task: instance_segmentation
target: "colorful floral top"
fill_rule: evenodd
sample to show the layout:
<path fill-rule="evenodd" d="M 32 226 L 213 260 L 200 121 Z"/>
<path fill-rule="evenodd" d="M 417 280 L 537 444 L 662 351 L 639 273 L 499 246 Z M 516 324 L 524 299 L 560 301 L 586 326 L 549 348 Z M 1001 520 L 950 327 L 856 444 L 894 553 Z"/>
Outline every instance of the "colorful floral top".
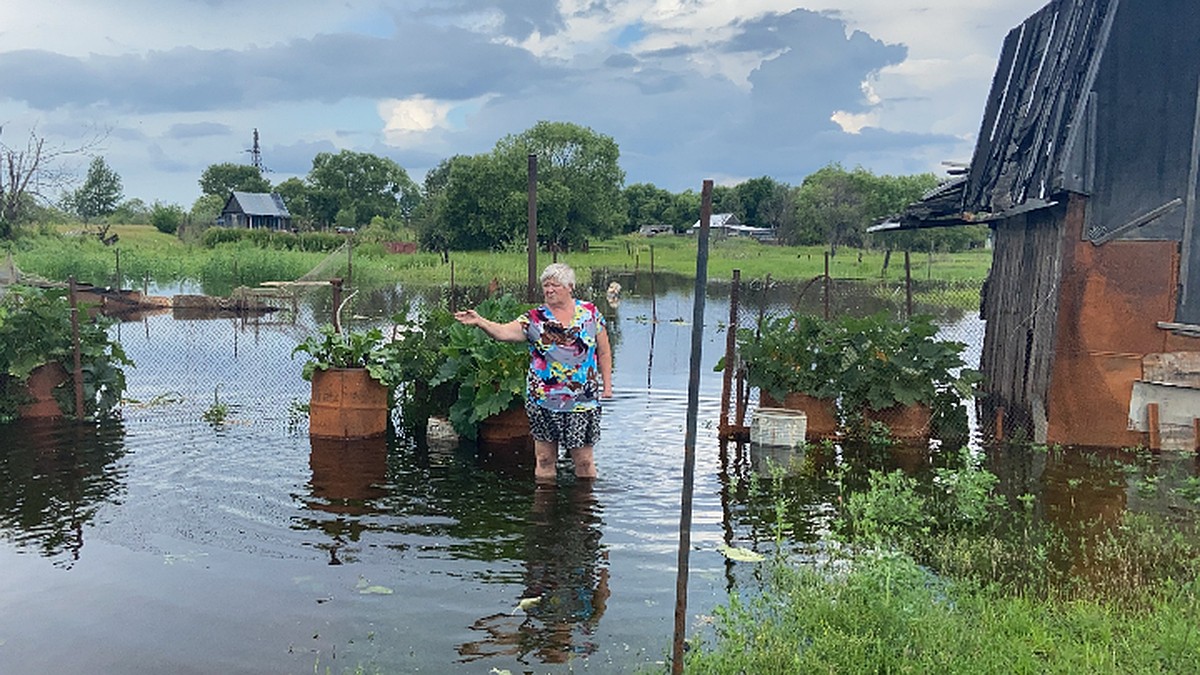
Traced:
<path fill-rule="evenodd" d="M 527 381 L 527 397 L 531 403 L 555 411 L 581 411 L 596 408 L 602 387 L 602 380 L 596 357 L 597 336 L 606 326 L 605 320 L 594 304 L 576 299 L 574 315 L 566 326 L 544 305 L 531 310 L 517 319 L 523 327 L 530 346 L 530 365 Z"/>

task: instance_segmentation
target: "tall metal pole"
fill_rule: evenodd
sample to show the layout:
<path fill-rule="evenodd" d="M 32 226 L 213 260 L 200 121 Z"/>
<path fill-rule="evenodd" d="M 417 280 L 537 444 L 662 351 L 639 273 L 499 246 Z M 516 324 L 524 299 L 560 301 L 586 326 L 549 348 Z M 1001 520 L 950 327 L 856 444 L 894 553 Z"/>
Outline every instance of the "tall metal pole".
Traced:
<path fill-rule="evenodd" d="M 527 239 L 528 261 L 526 301 L 531 303 L 536 301 L 537 295 L 537 280 L 538 274 L 537 265 L 537 154 L 529 153 L 528 158 L 528 224 Z"/>
<path fill-rule="evenodd" d="M 79 318 L 79 310 L 77 298 L 77 285 L 74 275 L 70 275 L 68 279 L 72 335 L 73 378 L 75 409 L 75 419 L 82 420 L 87 416 L 84 408 L 83 377 L 81 359 L 81 352 Z"/>
<path fill-rule="evenodd" d="M 726 335 L 725 364 L 722 386 L 721 408 L 719 422 L 719 429 L 722 441 L 730 438 L 729 410 L 732 393 L 734 372 L 736 368 L 736 340 L 738 325 L 740 270 L 736 268 L 733 273 L 730 297 L 730 312 Z"/>
<path fill-rule="evenodd" d="M 695 450 L 697 431 L 699 384 L 702 351 L 710 224 L 712 207 L 712 180 L 707 179 L 703 182 L 700 225 L 698 240 L 688 395 L 688 407 L 686 424 L 680 524 L 680 535 L 677 566 L 676 601 L 674 617 L 674 639 L 672 661 L 672 673 L 679 675 L 683 672 L 684 644 L 686 625 L 687 592 L 689 569 L 690 533 L 694 484 Z"/>

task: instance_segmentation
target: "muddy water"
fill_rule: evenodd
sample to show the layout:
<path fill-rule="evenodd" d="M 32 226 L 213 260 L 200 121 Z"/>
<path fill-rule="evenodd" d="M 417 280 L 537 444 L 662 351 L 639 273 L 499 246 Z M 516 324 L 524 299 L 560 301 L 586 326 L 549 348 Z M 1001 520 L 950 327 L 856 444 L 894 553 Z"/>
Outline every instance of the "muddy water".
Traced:
<path fill-rule="evenodd" d="M 692 300 L 685 289 L 663 289 L 653 305 L 636 284 L 615 308 L 605 303 L 616 338 L 616 398 L 605 408 L 598 458 L 602 478 L 590 487 L 564 477 L 556 490 L 534 490 L 530 467 L 478 462 L 473 449 L 435 431 L 426 448 L 399 438 L 350 444 L 311 441 L 293 406 L 308 395 L 290 348 L 323 317 L 320 306 L 250 324 L 229 319 L 179 321 L 166 314 L 119 326 L 121 341 L 138 366 L 129 373 L 131 404 L 119 424 L 0 427 L 0 620 L 0 672 L 129 673 L 336 673 L 362 665 L 369 672 L 568 672 L 627 672 L 661 661 L 671 645 Z M 767 477 L 770 462 L 788 466 L 794 525 L 785 532 L 789 547 L 819 545 L 834 507 L 828 469 L 899 468 L 923 476 L 937 459 L 930 451 L 839 448 L 802 453 L 756 448 L 720 448 L 716 436 L 721 377 L 711 369 L 723 348 L 728 306 L 720 296 L 710 298 L 702 368 L 688 616 L 695 632 L 732 585 L 755 574 L 753 564 L 728 562 L 716 549 L 723 543 L 766 549 L 777 535 L 771 508 L 745 486 Z M 1044 451 L 998 461 L 996 470 L 1014 494 L 1035 493 L 1046 512 L 1066 519 L 1144 509 L 1184 508 L 1195 464 L 1179 457 L 1138 465 L 1138 458 Z M 410 300 L 401 294 L 381 291 L 362 314 L 387 314 Z M 224 421 L 206 421 L 203 414 L 218 401 L 230 407 Z"/>

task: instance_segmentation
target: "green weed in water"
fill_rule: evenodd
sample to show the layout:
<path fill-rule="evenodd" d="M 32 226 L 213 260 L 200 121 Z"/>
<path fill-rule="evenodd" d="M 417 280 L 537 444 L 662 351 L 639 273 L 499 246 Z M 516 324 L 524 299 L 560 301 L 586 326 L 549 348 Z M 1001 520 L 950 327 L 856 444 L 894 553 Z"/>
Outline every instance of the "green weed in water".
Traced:
<path fill-rule="evenodd" d="M 1034 496 L 1021 494 L 1010 509 L 995 492 L 996 478 L 965 450 L 953 466 L 937 470 L 928 487 L 900 472 L 871 472 L 866 488 L 853 493 L 840 482 L 841 508 L 833 527 L 844 544 L 800 563 L 781 556 L 767 561 L 763 581 L 735 591 L 729 603 L 717 610 L 711 636 L 696 636 L 686 662 L 687 672 L 720 673 L 782 672 L 881 673 L 1129 673 L 1192 672 L 1200 659 L 1200 537 L 1197 524 L 1148 515 L 1126 515 L 1111 528 L 1092 527 L 1071 535 L 1038 518 Z"/>

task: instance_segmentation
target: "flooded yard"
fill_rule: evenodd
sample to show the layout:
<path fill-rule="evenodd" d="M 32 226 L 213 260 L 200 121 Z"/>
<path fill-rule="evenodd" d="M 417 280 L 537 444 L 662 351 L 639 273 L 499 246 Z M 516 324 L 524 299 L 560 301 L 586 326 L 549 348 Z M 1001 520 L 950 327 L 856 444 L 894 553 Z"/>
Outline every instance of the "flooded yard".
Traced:
<path fill-rule="evenodd" d="M 630 672 L 657 669 L 671 649 L 692 309 L 690 293 L 666 289 L 654 301 L 632 293 L 606 312 L 613 327 L 616 398 L 605 406 L 595 485 L 577 484 L 564 468 L 557 489 L 535 489 L 531 467 L 480 461 L 473 447 L 433 430 L 426 445 L 400 437 L 351 443 L 309 440 L 306 419 L 295 408 L 309 397 L 291 348 L 317 325 L 312 310 L 301 306 L 293 321 L 179 320 L 165 313 L 115 327 L 136 366 L 128 374 L 132 403 L 119 422 L 97 426 L 15 424 L 0 428 L 0 607 L 0 672 L 125 673 L 338 673 L 360 667 L 366 672 Z M 722 374 L 712 370 L 724 348 L 728 298 L 708 301 L 702 368 L 688 609 L 689 633 L 704 633 L 711 612 L 741 580 L 753 580 L 755 563 L 731 562 L 718 549 L 725 544 L 764 550 L 774 545 L 775 510 L 746 485 L 769 477 L 768 460 L 789 468 L 785 484 L 795 497 L 785 546 L 800 550 L 820 544 L 836 494 L 828 470 L 840 466 L 853 476 L 875 467 L 921 475 L 937 462 L 937 450 L 831 447 L 809 453 L 720 446 L 716 434 Z M 1081 522 L 1135 508 L 1193 518 L 1200 493 L 1200 472 L 1193 457 L 1051 449 L 1009 453 L 988 462 L 1009 495 L 1033 494 L 1046 517 Z M 976 320 L 969 312 L 943 327 L 949 333 L 971 334 Z M 219 424 L 203 418 L 216 400 L 231 408 Z M 371 302 L 393 312 L 386 291 Z"/>

